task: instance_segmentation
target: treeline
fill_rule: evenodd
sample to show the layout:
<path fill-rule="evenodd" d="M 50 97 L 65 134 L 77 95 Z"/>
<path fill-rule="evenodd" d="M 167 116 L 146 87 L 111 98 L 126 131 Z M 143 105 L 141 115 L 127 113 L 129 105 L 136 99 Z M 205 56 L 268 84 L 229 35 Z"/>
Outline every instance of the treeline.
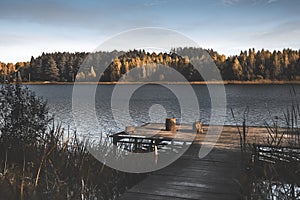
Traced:
<path fill-rule="evenodd" d="M 243 51 L 237 56 L 231 56 L 226 58 L 224 55 L 219 55 L 218 53 L 211 50 L 209 52 L 216 64 L 219 68 L 221 72 L 223 79 L 228 80 L 243 80 L 241 81 L 262 79 L 271 80 L 300 80 L 300 52 L 295 50 L 287 49 L 283 49 L 283 51 L 275 51 L 271 52 L 263 49 L 256 52 L 255 49 L 250 49 L 247 51 Z"/>
<path fill-rule="evenodd" d="M 168 81 L 169 77 L 163 66 L 168 66 L 176 70 L 184 76 L 188 81 L 203 81 L 198 71 L 193 67 L 193 63 L 200 63 L 204 64 L 212 59 L 219 69 L 224 80 L 238 80 L 242 81 L 263 80 L 300 80 L 300 52 L 296 50 L 286 49 L 271 52 L 263 49 L 258 51 L 251 49 L 247 51 L 242 51 L 239 55 L 233 56 L 226 56 L 210 49 L 206 51 L 199 48 L 179 48 L 172 49 L 170 53 L 151 53 L 140 50 L 135 50 L 127 52 L 114 51 L 110 52 L 82 53 L 44 53 L 40 56 L 36 58 L 32 57 L 29 62 L 19 62 L 15 64 L 9 63 L 0 63 L 0 82 L 20 80 L 24 82 L 29 81 L 49 81 L 72 82 L 76 79 L 79 81 L 117 81 L 121 78 L 126 78 L 127 81 L 134 80 L 163 80 Z M 134 68 L 138 70 L 133 78 L 127 73 Z M 103 73 L 100 69 L 106 69 Z"/>
<path fill-rule="evenodd" d="M 29 62 L 18 62 L 14 65 L 11 63 L 6 64 L 0 62 L 0 81 L 4 82 L 5 81 L 11 81 L 16 79 L 16 77 L 22 81 L 26 82 L 29 81 L 73 81 L 76 74 L 81 64 L 84 60 L 88 53 L 68 53 L 64 52 L 62 53 L 44 53 L 40 56 L 36 58 L 32 57 Z"/>

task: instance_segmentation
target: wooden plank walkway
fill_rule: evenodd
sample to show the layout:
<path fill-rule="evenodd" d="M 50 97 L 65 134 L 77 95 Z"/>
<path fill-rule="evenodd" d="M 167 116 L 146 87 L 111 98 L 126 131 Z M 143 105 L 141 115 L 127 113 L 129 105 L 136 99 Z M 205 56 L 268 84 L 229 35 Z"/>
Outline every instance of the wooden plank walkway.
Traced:
<path fill-rule="evenodd" d="M 214 149 L 203 159 L 198 158 L 199 149 L 204 142 L 205 134 L 197 134 L 197 135 L 193 143 L 183 156 L 173 163 L 165 168 L 155 172 L 152 172 L 149 176 L 129 190 L 118 199 L 122 200 L 138 200 L 142 199 L 149 200 L 174 200 L 193 199 L 197 200 L 202 199 L 228 199 L 233 200 L 242 198 L 240 188 L 238 182 L 242 167 L 240 162 L 241 154 L 239 147 L 239 136 L 235 127 L 225 126 Z M 263 128 L 250 127 L 247 138 L 253 142 L 259 143 L 262 137 L 261 136 L 266 134 L 266 130 Z M 152 130 L 156 130 L 160 126 L 151 124 L 144 127 L 144 129 Z"/>

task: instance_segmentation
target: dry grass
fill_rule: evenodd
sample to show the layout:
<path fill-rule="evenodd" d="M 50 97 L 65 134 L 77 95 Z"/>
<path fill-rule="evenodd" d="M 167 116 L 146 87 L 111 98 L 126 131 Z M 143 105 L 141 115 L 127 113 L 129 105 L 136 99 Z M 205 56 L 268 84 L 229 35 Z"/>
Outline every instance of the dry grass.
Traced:
<path fill-rule="evenodd" d="M 95 159 L 87 150 L 87 143 L 78 139 L 75 132 L 68 139 L 61 127 L 57 126 L 52 128 L 43 134 L 39 141 L 31 141 L 33 142 L 22 146 L 0 142 L 0 199 L 95 199 L 113 199 L 126 189 L 141 179 L 144 175 L 129 174 L 112 169 L 104 165 Z"/>
<path fill-rule="evenodd" d="M 284 114 L 285 128 L 278 127 L 279 119 L 276 115 L 273 119 L 271 124 L 266 123 L 265 127 L 268 133 L 264 141 L 264 144 L 248 144 L 247 152 L 244 156 L 243 161 L 243 166 L 245 166 L 244 172 L 240 181 L 241 186 L 245 199 L 291 199 L 293 200 L 300 199 L 300 107 L 297 100 L 297 96 L 295 91 L 292 87 L 290 91 L 293 98 L 290 106 L 286 110 Z"/>

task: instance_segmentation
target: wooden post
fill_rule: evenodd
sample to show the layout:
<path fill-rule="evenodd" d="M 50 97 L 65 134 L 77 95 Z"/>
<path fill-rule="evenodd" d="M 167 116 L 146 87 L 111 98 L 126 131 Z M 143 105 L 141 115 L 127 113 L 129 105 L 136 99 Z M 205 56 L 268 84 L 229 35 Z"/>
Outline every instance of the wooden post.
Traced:
<path fill-rule="evenodd" d="M 158 149 L 156 144 L 154 144 L 154 152 L 155 156 L 158 156 Z"/>
<path fill-rule="evenodd" d="M 113 144 L 116 145 L 117 145 L 117 144 L 119 140 L 119 138 L 117 134 L 116 134 L 114 135 L 113 136 Z"/>
<path fill-rule="evenodd" d="M 157 143 L 155 139 L 154 142 L 154 154 L 155 160 L 155 164 L 157 164 L 158 160 L 158 152 Z"/>
<path fill-rule="evenodd" d="M 243 125 L 243 153 L 245 151 L 246 145 L 246 122 L 244 118 Z"/>
<path fill-rule="evenodd" d="M 202 122 L 198 121 L 196 121 L 193 125 L 193 131 L 195 131 L 197 133 L 203 133 Z"/>
<path fill-rule="evenodd" d="M 166 121 L 165 125 L 166 127 L 166 131 L 176 131 L 176 118 L 167 118 Z"/>
<path fill-rule="evenodd" d="M 259 147 L 255 144 L 253 144 L 253 149 L 252 156 L 253 156 L 252 161 L 255 165 L 256 164 L 258 163 L 259 157 L 258 158 L 259 154 Z"/>
<path fill-rule="evenodd" d="M 134 132 L 135 131 L 135 127 L 133 126 L 127 126 L 125 130 L 126 133 L 129 134 Z"/>

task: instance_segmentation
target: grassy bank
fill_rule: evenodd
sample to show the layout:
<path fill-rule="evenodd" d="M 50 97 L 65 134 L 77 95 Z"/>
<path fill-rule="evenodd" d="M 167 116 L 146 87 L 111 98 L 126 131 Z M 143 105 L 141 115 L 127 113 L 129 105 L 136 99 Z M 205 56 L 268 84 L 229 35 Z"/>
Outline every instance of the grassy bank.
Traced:
<path fill-rule="evenodd" d="M 111 168 L 100 162 L 90 154 L 87 147 L 92 143 L 78 139 L 76 132 L 65 131 L 61 126 L 54 126 L 54 120 L 48 112 L 47 104 L 42 98 L 36 97 L 34 93 L 28 89 L 17 85 L 3 85 L 0 91 L 0 199 L 78 199 L 96 199 L 101 200 L 114 199 L 122 192 L 135 183 L 142 179 L 144 175 L 124 173 Z M 92 144 L 96 146 L 100 143 L 96 141 Z M 104 148 L 102 154 L 106 153 Z"/>
<path fill-rule="evenodd" d="M 99 162 L 89 153 L 84 142 L 77 139 L 76 134 L 68 138 L 64 137 L 61 129 L 57 127 L 43 134 L 38 142 L 33 142 L 29 144 L 22 144 L 12 141 L 0 141 L 0 193 L 1 199 L 95 199 L 114 199 L 127 188 L 138 182 L 144 175 L 129 174 L 112 169 Z"/>

